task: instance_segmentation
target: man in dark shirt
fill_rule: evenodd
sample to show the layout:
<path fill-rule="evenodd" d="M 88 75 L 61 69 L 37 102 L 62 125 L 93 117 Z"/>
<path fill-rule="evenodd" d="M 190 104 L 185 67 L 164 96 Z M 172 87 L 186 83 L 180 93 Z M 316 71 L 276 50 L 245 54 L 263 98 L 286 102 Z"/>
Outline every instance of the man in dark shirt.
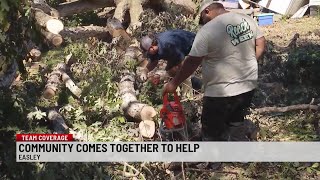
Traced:
<path fill-rule="evenodd" d="M 141 77 L 142 80 L 146 80 L 146 73 L 153 70 L 157 65 L 159 60 L 162 59 L 167 61 L 167 65 L 166 69 L 170 76 L 174 76 L 178 68 L 181 64 L 185 57 L 189 52 L 192 46 L 195 35 L 194 33 L 183 30 L 169 30 L 155 35 L 151 34 L 142 38 L 140 42 L 141 49 L 145 51 L 149 60 L 149 61 L 144 72 L 145 77 Z"/>

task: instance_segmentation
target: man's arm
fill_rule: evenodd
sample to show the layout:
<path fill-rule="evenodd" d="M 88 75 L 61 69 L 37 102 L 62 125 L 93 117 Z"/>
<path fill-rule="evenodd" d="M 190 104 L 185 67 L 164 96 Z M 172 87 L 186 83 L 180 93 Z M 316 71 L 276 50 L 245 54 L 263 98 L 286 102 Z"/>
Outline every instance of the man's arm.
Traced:
<path fill-rule="evenodd" d="M 259 60 L 263 54 L 265 50 L 265 37 L 261 37 L 261 38 L 256 39 L 256 59 Z"/>
<path fill-rule="evenodd" d="M 157 67 L 158 61 L 159 60 L 154 60 L 150 62 L 149 62 L 146 67 L 149 72 L 153 70 L 154 68 L 155 70 L 156 65 Z"/>
<path fill-rule="evenodd" d="M 203 57 L 197 57 L 187 56 L 182 66 L 180 71 L 177 74 L 170 82 L 166 84 L 163 90 L 163 94 L 176 92 L 177 85 L 178 86 L 194 72 L 198 68 L 201 63 L 203 59 Z"/>

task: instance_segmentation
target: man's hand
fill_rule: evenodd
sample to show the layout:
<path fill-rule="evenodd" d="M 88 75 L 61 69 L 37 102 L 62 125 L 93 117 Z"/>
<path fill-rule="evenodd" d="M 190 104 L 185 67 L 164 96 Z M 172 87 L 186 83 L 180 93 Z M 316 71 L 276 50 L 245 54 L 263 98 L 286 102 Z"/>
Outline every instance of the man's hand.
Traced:
<path fill-rule="evenodd" d="M 147 75 L 146 71 L 142 71 L 139 77 L 141 81 L 145 82 L 147 79 Z"/>
<path fill-rule="evenodd" d="M 139 79 L 143 82 L 145 82 L 147 79 L 148 69 L 144 67 L 139 67 L 137 68 L 137 72 Z"/>
<path fill-rule="evenodd" d="M 163 96 L 168 93 L 172 93 L 176 92 L 177 86 L 174 82 L 171 81 L 166 84 L 164 86 L 162 94 Z"/>
<path fill-rule="evenodd" d="M 201 63 L 204 57 L 197 57 L 187 56 L 181 67 L 180 71 L 178 71 L 177 75 L 168 83 L 164 86 L 163 91 L 163 95 L 167 93 L 171 93 L 175 92 L 177 87 L 193 73 L 198 67 Z"/>

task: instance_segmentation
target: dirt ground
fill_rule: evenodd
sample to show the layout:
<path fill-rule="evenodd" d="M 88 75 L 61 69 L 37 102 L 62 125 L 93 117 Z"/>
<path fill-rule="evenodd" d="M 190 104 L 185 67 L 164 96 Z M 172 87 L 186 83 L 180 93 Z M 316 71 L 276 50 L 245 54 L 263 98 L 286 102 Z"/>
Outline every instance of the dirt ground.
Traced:
<path fill-rule="evenodd" d="M 300 44 L 304 42 L 311 42 L 316 44 L 320 44 L 320 21 L 319 17 L 305 17 L 307 18 L 295 19 L 280 19 L 272 25 L 263 27 L 261 27 L 262 30 L 265 34 L 267 40 L 272 42 L 280 46 L 284 46 L 288 45 L 288 44 L 293 37 L 295 33 L 299 33 L 300 35 L 300 39 L 296 43 Z"/>

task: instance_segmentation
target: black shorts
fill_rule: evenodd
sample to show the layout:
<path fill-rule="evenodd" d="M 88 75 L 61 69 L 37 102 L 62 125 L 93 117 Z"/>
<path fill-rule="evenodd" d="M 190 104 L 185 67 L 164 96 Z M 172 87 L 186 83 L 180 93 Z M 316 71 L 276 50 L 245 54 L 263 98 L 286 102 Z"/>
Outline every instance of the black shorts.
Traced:
<path fill-rule="evenodd" d="M 244 118 L 246 111 L 250 106 L 254 92 L 253 90 L 249 92 L 245 93 L 236 96 L 228 97 L 203 97 L 203 107 L 201 120 L 202 126 L 202 135 L 204 141 L 226 141 L 229 140 L 225 138 L 225 135 L 233 124 L 240 124 L 244 122 Z"/>

